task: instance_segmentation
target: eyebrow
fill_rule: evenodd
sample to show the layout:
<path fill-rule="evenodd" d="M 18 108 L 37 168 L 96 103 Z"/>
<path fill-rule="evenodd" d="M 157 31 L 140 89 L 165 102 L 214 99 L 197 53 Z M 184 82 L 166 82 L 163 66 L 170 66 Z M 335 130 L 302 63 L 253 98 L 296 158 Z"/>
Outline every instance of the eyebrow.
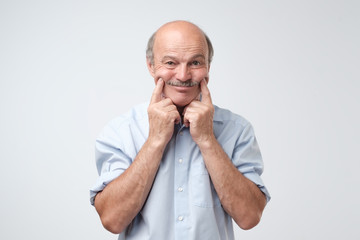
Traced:
<path fill-rule="evenodd" d="M 162 61 L 164 61 L 166 59 L 171 59 L 176 60 L 176 57 L 167 55 L 165 55 L 164 57 L 163 55 Z"/>
<path fill-rule="evenodd" d="M 200 58 L 198 57 L 205 59 L 205 56 L 202 54 L 197 54 L 191 57 L 192 59 L 196 58 Z"/>

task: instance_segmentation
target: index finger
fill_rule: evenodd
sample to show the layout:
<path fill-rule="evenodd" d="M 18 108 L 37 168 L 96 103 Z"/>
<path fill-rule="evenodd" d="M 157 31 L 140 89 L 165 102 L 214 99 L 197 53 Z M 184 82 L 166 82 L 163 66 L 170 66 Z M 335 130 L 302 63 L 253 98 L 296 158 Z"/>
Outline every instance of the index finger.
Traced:
<path fill-rule="evenodd" d="M 150 102 L 151 103 L 156 103 L 162 100 L 162 93 L 164 85 L 164 81 L 160 78 L 157 82 L 154 90 L 153 91 L 152 96 Z"/>
<path fill-rule="evenodd" d="M 202 96 L 201 102 L 205 103 L 206 104 L 212 104 L 212 102 L 210 92 L 207 86 L 207 82 L 204 80 L 202 80 L 200 84 Z"/>

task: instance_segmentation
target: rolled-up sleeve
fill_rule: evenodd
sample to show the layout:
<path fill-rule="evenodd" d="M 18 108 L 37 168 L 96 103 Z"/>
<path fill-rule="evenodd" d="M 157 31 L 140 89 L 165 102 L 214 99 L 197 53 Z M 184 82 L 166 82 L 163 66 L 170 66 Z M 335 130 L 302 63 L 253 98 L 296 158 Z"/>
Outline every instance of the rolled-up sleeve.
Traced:
<path fill-rule="evenodd" d="M 232 156 L 232 160 L 234 164 L 241 173 L 247 178 L 256 184 L 265 195 L 268 202 L 271 197 L 260 176 L 263 172 L 264 166 L 260 150 L 251 124 L 247 124 L 241 132 L 236 143 L 236 147 L 235 148 Z"/>
<path fill-rule="evenodd" d="M 94 185 L 90 189 L 90 203 L 94 206 L 94 201 L 96 194 L 104 189 L 108 184 L 119 176 L 131 165 L 132 159 L 124 153 L 122 149 L 121 142 L 118 135 L 113 127 L 107 125 L 96 141 L 95 146 L 95 156 L 96 164 L 99 176 Z"/>

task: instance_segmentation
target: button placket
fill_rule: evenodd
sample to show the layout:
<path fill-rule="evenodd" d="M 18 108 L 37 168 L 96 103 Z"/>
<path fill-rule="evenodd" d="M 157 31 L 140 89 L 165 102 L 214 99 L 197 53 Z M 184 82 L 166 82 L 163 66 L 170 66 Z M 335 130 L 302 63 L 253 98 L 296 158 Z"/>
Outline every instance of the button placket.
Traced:
<path fill-rule="evenodd" d="M 175 156 L 176 162 L 174 172 L 175 172 L 174 181 L 174 198 L 175 220 L 175 240 L 186 239 L 188 224 L 186 218 L 189 214 L 187 183 L 188 183 L 188 168 L 187 164 L 189 163 L 188 159 L 189 149 L 189 140 L 187 136 L 187 128 L 182 127 L 178 130 L 178 134 L 176 135 L 175 148 Z"/>

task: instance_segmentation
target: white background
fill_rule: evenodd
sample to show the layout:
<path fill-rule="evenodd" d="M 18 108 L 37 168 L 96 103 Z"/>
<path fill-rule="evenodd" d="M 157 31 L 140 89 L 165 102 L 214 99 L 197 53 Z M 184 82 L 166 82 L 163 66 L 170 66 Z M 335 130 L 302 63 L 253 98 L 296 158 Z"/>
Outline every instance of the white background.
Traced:
<path fill-rule="evenodd" d="M 89 203 L 89 190 L 97 176 L 94 160 L 94 140 L 104 125 L 112 118 L 126 111 L 135 104 L 149 100 L 154 84 L 145 66 L 145 49 L 147 40 L 154 31 L 165 22 L 178 19 L 190 20 L 199 25 L 211 37 L 215 50 L 209 85 L 214 103 L 240 114 L 254 125 L 265 163 L 264 180 L 273 197 L 264 212 L 262 221 L 255 229 L 244 231 L 235 226 L 236 239 L 290 239 L 294 240 L 313 239 L 359 239 L 360 231 L 358 226 L 360 214 L 359 174 L 360 122 L 359 111 L 360 75 L 359 71 L 360 55 L 360 2 L 347 0 L 257 1 L 109 1 L 52 1 L 0 0 L 0 188 L 1 192 L 0 213 L 0 239 L 117 239 L 104 230 L 94 209 Z"/>

